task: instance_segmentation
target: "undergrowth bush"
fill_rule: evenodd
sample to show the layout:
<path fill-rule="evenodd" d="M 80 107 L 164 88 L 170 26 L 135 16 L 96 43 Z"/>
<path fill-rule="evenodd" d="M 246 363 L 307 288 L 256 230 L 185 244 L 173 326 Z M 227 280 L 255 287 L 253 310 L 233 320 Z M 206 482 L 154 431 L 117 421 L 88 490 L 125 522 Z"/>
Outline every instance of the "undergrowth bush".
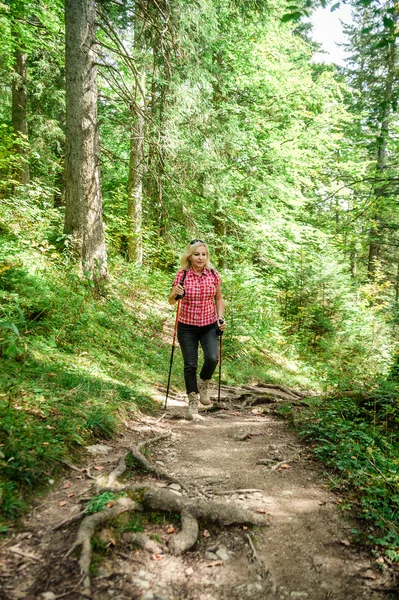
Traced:
<path fill-rule="evenodd" d="M 329 476 L 331 487 L 344 493 L 346 497 L 346 505 L 352 508 L 356 516 L 367 524 L 366 531 L 354 530 L 356 537 L 364 543 L 382 549 L 391 560 L 399 561 L 399 431 L 387 429 L 386 424 L 379 419 L 377 413 L 363 407 L 363 394 L 359 393 L 352 396 L 314 399 L 311 404 L 311 408 L 302 410 L 295 420 L 301 438 L 311 444 L 314 456 L 329 467 Z"/>

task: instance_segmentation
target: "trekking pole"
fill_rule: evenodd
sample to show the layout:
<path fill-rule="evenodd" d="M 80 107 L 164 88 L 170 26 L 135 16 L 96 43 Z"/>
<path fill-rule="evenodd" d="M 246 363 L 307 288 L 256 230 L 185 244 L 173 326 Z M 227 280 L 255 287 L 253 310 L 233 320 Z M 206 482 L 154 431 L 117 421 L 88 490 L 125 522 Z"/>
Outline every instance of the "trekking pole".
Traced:
<path fill-rule="evenodd" d="M 219 328 L 217 330 L 217 334 L 219 338 L 219 366 L 218 387 L 218 402 L 220 402 L 221 388 L 221 377 L 222 357 L 222 340 L 223 332 L 224 331 Z M 224 322 L 224 319 L 223 321 L 220 322 Z"/>
<path fill-rule="evenodd" d="M 170 362 L 169 373 L 167 385 L 166 396 L 165 401 L 164 410 L 166 410 L 169 391 L 170 383 L 172 368 L 174 352 L 175 347 L 177 330 L 178 324 L 178 320 L 180 309 L 180 298 L 177 303 L 176 317 L 175 322 L 173 339 L 172 346 Z"/>
<path fill-rule="evenodd" d="M 221 387 L 221 377 L 222 357 L 222 335 L 220 335 L 219 340 L 219 368 L 218 387 L 218 403 L 220 403 Z"/>

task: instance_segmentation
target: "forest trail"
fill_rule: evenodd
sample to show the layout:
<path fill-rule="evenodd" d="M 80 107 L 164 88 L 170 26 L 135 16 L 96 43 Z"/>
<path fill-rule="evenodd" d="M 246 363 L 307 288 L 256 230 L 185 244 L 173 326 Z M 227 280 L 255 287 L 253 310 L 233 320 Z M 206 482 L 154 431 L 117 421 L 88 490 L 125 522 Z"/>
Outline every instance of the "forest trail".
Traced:
<path fill-rule="evenodd" d="M 198 541 L 191 550 L 180 556 L 134 548 L 125 538 L 109 526 L 96 533 L 102 541 L 103 559 L 91 577 L 91 597 L 97 600 L 232 600 L 304 599 L 315 600 L 377 600 L 389 597 L 377 589 L 390 586 L 388 580 L 351 540 L 352 521 L 345 518 L 339 507 L 341 499 L 328 490 L 328 484 L 307 450 L 282 420 L 273 415 L 270 402 L 292 398 L 293 393 L 283 388 L 249 388 L 239 390 L 223 386 L 223 403 L 204 413 L 204 420 L 192 422 L 180 418 L 184 412 L 182 397 L 173 393 L 170 408 L 165 417 L 142 417 L 126 423 L 126 428 L 119 438 L 90 448 L 83 470 L 70 469 L 66 477 L 56 483 L 49 494 L 40 498 L 14 538 L 3 541 L 0 551 L 0 598 L 6 600 L 54 600 L 60 598 L 79 600 L 84 598 L 77 551 L 66 557 L 76 538 L 78 523 L 68 523 L 59 529 L 55 527 L 80 512 L 85 503 L 94 493 L 93 477 L 111 472 L 126 449 L 156 435 L 171 431 L 171 437 L 150 446 L 150 461 L 209 499 L 228 504 L 237 504 L 267 517 L 266 527 L 226 526 L 201 523 Z M 180 526 L 173 514 L 160 518 L 154 516 L 145 522 L 145 532 L 160 543 L 166 543 Z M 171 489 L 178 495 L 185 492 L 178 486 L 136 470 L 133 480 Z"/>

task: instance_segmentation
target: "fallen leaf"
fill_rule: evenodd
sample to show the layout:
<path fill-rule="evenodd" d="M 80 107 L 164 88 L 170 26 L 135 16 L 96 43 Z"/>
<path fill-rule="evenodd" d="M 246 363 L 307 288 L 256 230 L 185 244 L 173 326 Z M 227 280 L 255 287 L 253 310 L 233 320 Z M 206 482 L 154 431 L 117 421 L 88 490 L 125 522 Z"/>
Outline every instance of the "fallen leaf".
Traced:
<path fill-rule="evenodd" d="M 290 465 L 286 464 L 282 464 L 280 468 L 283 469 L 290 469 Z"/>
<path fill-rule="evenodd" d="M 175 528 L 172 526 L 171 526 L 167 529 L 167 533 L 170 534 L 176 533 L 175 532 Z"/>
<path fill-rule="evenodd" d="M 94 468 L 93 466 L 94 470 L 101 471 L 105 469 L 105 467 L 103 466 L 94 466 Z"/>
<path fill-rule="evenodd" d="M 75 494 L 74 493 L 70 493 L 66 495 L 68 496 L 66 497 L 71 498 L 75 496 Z"/>
<path fill-rule="evenodd" d="M 110 507 L 114 506 L 115 502 L 114 501 L 110 501 L 105 505 L 109 508 L 112 508 Z"/>
<path fill-rule="evenodd" d="M 345 546 L 350 546 L 350 541 L 343 539 L 344 540 L 340 540 L 340 543 Z"/>
<path fill-rule="evenodd" d="M 248 530 L 248 527 L 244 525 L 243 524 L 242 528 L 244 531 Z"/>
<path fill-rule="evenodd" d="M 65 501 L 61 501 L 59 504 L 60 507 L 62 507 L 66 505 L 68 503 Z"/>
<path fill-rule="evenodd" d="M 319 502 L 319 505 L 322 506 L 327 504 L 327 501 L 323 501 Z"/>
<path fill-rule="evenodd" d="M 65 481 L 63 487 L 65 489 L 67 489 L 71 487 L 71 482 L 69 481 Z"/>
<path fill-rule="evenodd" d="M 154 560 L 156 561 L 163 560 L 164 556 L 161 555 L 157 553 L 155 553 L 151 556 L 152 560 Z"/>
<path fill-rule="evenodd" d="M 256 512 L 259 513 L 263 514 L 267 514 L 267 510 L 263 509 L 257 509 Z"/>
<path fill-rule="evenodd" d="M 206 528 L 202 533 L 203 537 L 208 537 L 206 538 L 210 537 L 210 534 L 208 530 Z"/>

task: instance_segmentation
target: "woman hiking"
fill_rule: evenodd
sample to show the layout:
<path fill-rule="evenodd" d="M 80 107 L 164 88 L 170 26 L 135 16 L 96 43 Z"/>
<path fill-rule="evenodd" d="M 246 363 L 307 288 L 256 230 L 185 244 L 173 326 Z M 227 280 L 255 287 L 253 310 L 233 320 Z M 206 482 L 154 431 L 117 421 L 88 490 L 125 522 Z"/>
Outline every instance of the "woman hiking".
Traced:
<path fill-rule="evenodd" d="M 181 260 L 181 270 L 176 274 L 169 297 L 169 304 L 174 305 L 181 297 L 181 305 L 178 320 L 177 336 L 182 352 L 184 363 L 184 376 L 189 405 L 188 410 L 188 418 L 192 420 L 198 420 L 198 393 L 201 404 L 210 405 L 209 392 L 209 383 L 218 363 L 218 329 L 222 331 L 227 327 L 224 318 L 224 303 L 220 287 L 221 279 L 219 274 L 212 266 L 210 262 L 208 245 L 202 240 L 194 239 L 186 248 Z M 200 343 L 204 354 L 204 363 L 200 372 L 200 379 L 197 384 L 198 350 Z"/>

